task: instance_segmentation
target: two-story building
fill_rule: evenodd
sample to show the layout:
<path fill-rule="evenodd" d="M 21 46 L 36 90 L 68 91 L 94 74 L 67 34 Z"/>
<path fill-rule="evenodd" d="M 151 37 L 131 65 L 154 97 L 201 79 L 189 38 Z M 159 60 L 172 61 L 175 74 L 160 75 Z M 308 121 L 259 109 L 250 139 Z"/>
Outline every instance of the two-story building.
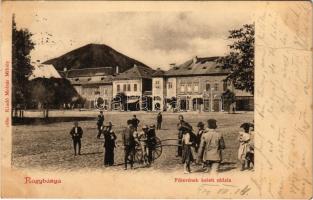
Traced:
<path fill-rule="evenodd" d="M 151 110 L 152 108 L 152 99 L 151 95 L 152 85 L 152 75 L 154 72 L 154 70 L 148 67 L 142 66 L 134 65 L 134 67 L 115 76 L 113 80 L 113 97 L 115 97 L 122 93 L 127 97 L 127 104 L 124 110 L 142 110 L 140 109 Z M 115 109 L 121 109 L 116 107 Z"/>
<path fill-rule="evenodd" d="M 100 98 L 103 100 L 102 108 L 106 110 L 111 110 L 111 102 L 113 97 L 112 92 L 113 69 L 110 67 L 103 67 L 99 68 L 74 69 L 63 72 L 63 76 L 65 76 L 71 83 L 76 90 L 86 101 L 84 107 L 89 109 L 91 108 L 95 108 L 97 99 Z"/>
<path fill-rule="evenodd" d="M 157 71 L 153 76 L 153 106 L 154 110 L 166 110 L 171 108 L 173 104 L 168 103 L 168 99 L 176 99 L 175 107 L 180 110 L 193 111 L 199 110 L 206 111 L 224 111 L 224 105 L 222 95 L 227 89 L 230 89 L 236 93 L 236 90 L 229 84 L 224 81 L 229 72 L 217 66 L 216 61 L 219 57 L 210 57 L 200 58 L 196 57 L 178 66 L 172 65 L 170 70 L 166 71 L 157 70 Z M 251 103 L 248 105 L 253 105 L 253 95 L 240 91 L 237 93 L 245 97 L 244 100 Z M 247 110 L 252 108 L 245 106 Z"/>

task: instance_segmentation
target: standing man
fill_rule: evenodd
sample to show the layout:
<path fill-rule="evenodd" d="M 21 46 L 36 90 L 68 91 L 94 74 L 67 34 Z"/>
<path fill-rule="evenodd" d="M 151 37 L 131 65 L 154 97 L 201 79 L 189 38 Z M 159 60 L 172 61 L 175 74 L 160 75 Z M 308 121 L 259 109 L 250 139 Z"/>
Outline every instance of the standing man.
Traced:
<path fill-rule="evenodd" d="M 139 118 L 138 120 L 136 116 L 137 115 L 133 115 L 133 117 L 131 121 L 132 121 L 132 125 L 135 130 L 137 131 L 138 126 L 140 122 Z"/>
<path fill-rule="evenodd" d="M 162 114 L 160 111 L 157 116 L 157 130 L 160 130 L 161 129 L 162 121 Z"/>
<path fill-rule="evenodd" d="M 83 132 L 82 128 L 78 126 L 78 122 L 76 120 L 74 123 L 74 127 L 71 129 L 70 134 L 72 137 L 74 148 L 74 154 L 76 157 L 77 153 L 76 153 L 77 151 L 77 145 L 78 147 L 78 155 L 81 155 L 81 140 L 83 133 Z"/>
<path fill-rule="evenodd" d="M 187 123 L 184 120 L 184 119 L 183 115 L 179 115 L 178 120 L 179 118 L 179 123 L 177 124 L 178 132 L 178 146 L 177 153 L 176 157 L 181 157 L 182 155 L 182 140 L 183 134 L 181 129 L 181 125 L 182 126 Z"/>
<path fill-rule="evenodd" d="M 204 130 L 204 126 L 205 126 L 203 122 L 198 122 L 197 127 L 198 127 L 198 131 L 196 137 L 196 142 L 195 146 L 196 147 L 195 149 L 197 153 L 201 142 L 201 139 L 205 129 Z"/>
<path fill-rule="evenodd" d="M 133 135 L 135 131 L 133 126 L 132 124 L 132 120 L 128 120 L 127 122 L 127 126 L 128 126 L 124 131 L 122 135 L 122 140 L 124 147 L 124 160 L 125 168 L 123 169 L 127 170 L 127 164 L 129 158 L 131 169 L 133 169 L 133 164 L 135 149 L 135 142 L 134 135 Z"/>
<path fill-rule="evenodd" d="M 206 172 L 211 172 L 209 171 L 217 172 L 219 167 L 219 165 L 222 159 L 222 150 L 225 149 L 225 145 L 224 141 L 223 136 L 221 133 L 216 131 L 217 126 L 216 121 L 215 119 L 209 119 L 208 122 L 208 128 L 203 134 L 201 140 L 200 146 L 198 150 L 198 159 L 206 164 L 207 168 Z"/>
<path fill-rule="evenodd" d="M 99 139 L 101 135 L 102 131 L 102 127 L 104 122 L 104 118 L 103 111 L 100 111 L 100 113 L 97 118 L 97 125 L 98 133 L 97 138 Z"/>
<path fill-rule="evenodd" d="M 150 125 L 150 127 L 147 133 L 147 139 L 148 155 L 148 160 L 150 165 L 153 161 L 153 159 L 154 159 L 152 154 L 154 149 L 155 149 L 156 143 L 156 138 L 155 125 Z"/>

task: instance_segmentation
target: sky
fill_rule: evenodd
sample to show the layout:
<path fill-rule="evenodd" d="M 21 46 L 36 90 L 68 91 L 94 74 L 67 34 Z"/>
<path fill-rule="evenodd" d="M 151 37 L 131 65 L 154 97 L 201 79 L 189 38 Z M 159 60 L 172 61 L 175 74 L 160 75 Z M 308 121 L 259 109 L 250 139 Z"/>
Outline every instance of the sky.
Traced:
<path fill-rule="evenodd" d="M 31 54 L 32 61 L 39 60 L 42 62 L 52 58 L 60 56 L 72 50 L 90 43 L 105 44 L 126 55 L 142 62 L 153 68 L 159 67 L 163 69 L 167 69 L 170 63 L 180 64 L 196 56 L 200 57 L 209 56 L 220 56 L 224 55 L 229 51 L 227 46 L 231 41 L 227 39 L 230 29 L 240 28 L 244 24 L 253 23 L 251 14 L 251 10 L 232 8 L 208 6 L 207 9 L 198 10 L 152 11 L 103 11 L 91 12 L 90 10 L 84 11 L 76 11 L 70 8 L 61 10 L 48 9 L 27 12 L 15 13 L 18 28 L 27 28 L 34 34 L 32 38 L 37 45 Z"/>

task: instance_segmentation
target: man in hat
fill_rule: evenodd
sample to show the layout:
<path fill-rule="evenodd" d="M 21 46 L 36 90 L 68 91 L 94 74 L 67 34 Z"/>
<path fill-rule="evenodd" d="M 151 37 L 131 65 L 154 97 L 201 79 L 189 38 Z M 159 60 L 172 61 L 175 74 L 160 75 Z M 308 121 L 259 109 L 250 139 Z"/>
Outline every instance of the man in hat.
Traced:
<path fill-rule="evenodd" d="M 205 129 L 204 128 L 204 123 L 202 122 L 198 122 L 197 127 L 198 127 L 198 131 L 196 135 L 196 139 L 195 150 L 197 153 L 201 142 L 201 140 L 202 136 Z"/>
<path fill-rule="evenodd" d="M 214 119 L 209 119 L 208 122 L 208 127 L 202 136 L 200 145 L 198 151 L 198 158 L 199 160 L 204 162 L 207 166 L 207 168 L 206 172 L 211 172 L 209 171 L 217 172 L 220 163 L 222 159 L 222 151 L 225 147 L 223 136 L 221 133 L 216 131 L 217 125 L 217 121 Z"/>
<path fill-rule="evenodd" d="M 135 116 L 137 115 L 133 115 L 133 118 L 131 119 L 133 128 L 137 131 L 138 126 L 140 122 L 140 120 Z"/>
<path fill-rule="evenodd" d="M 106 127 L 105 125 L 106 129 L 104 133 L 104 146 L 105 150 L 104 159 L 104 165 L 107 166 L 112 166 L 114 163 L 114 148 L 116 147 L 115 142 L 116 138 L 117 138 L 113 130 L 112 129 L 112 124 L 110 121 Z"/>
<path fill-rule="evenodd" d="M 74 149 L 74 154 L 76 157 L 77 153 L 77 145 L 78 147 L 78 155 L 81 155 L 81 140 L 83 133 L 82 127 L 78 126 L 78 122 L 76 120 L 74 123 L 74 127 L 71 129 L 70 134 L 72 137 Z"/>
<path fill-rule="evenodd" d="M 131 169 L 133 169 L 133 164 L 135 149 L 135 144 L 134 133 L 135 131 L 133 126 L 132 125 L 132 120 L 127 120 L 127 127 L 122 134 L 122 140 L 124 147 L 124 160 L 125 168 L 123 169 L 127 170 L 127 165 L 129 159 Z"/>
<path fill-rule="evenodd" d="M 102 131 L 102 127 L 104 122 L 104 118 L 103 111 L 100 111 L 100 113 L 97 118 L 97 125 L 98 133 L 97 138 L 100 138 Z"/>
<path fill-rule="evenodd" d="M 181 157 L 182 155 L 182 139 L 183 135 L 182 133 L 181 126 L 190 126 L 185 120 L 184 122 L 184 118 L 183 115 L 179 115 L 178 120 L 179 118 L 179 123 L 177 124 L 178 132 L 178 144 L 177 153 L 176 157 Z"/>
<path fill-rule="evenodd" d="M 148 155 L 148 159 L 150 165 L 153 161 L 153 158 L 152 153 L 155 148 L 156 144 L 156 138 L 155 125 L 153 124 L 154 125 L 150 125 L 150 127 L 147 133 L 147 139 Z"/>
<path fill-rule="evenodd" d="M 160 130 L 161 129 L 162 121 L 162 114 L 160 111 L 157 116 L 157 130 Z"/>

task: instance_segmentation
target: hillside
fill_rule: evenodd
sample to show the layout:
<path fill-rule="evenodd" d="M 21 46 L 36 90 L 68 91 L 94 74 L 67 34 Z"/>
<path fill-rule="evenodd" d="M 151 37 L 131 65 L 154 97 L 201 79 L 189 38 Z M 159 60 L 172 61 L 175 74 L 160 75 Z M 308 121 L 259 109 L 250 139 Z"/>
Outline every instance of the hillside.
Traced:
<path fill-rule="evenodd" d="M 42 64 L 51 64 L 58 70 L 63 70 L 64 67 L 67 67 L 67 69 L 81 69 L 101 67 L 108 67 L 110 66 L 114 68 L 119 65 L 119 72 L 123 72 L 129 69 L 134 66 L 134 64 L 142 66 L 146 66 L 146 65 L 117 51 L 110 47 L 106 45 L 102 44 L 89 44 L 71 51 L 59 57 L 48 60 Z"/>

